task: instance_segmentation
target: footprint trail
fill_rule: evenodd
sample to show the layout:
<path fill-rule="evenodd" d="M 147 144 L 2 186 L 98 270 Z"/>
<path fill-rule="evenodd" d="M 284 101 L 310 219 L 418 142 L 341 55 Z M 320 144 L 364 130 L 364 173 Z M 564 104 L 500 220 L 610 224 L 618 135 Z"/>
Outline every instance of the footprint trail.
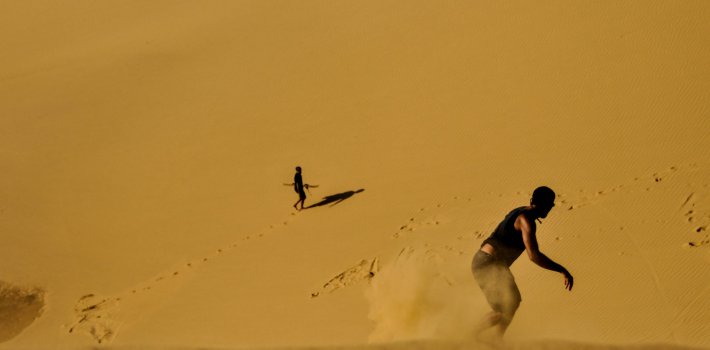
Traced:
<path fill-rule="evenodd" d="M 222 247 L 217 248 L 210 254 L 195 258 L 177 267 L 165 271 L 114 296 L 99 296 L 92 293 L 88 293 L 80 297 L 74 308 L 74 321 L 65 326 L 69 334 L 83 333 L 88 335 L 98 344 L 105 344 L 116 338 L 122 323 L 120 319 L 120 304 L 134 297 L 148 293 L 170 280 L 174 280 L 183 276 L 188 272 L 199 268 L 237 248 L 241 247 L 245 242 L 263 237 L 270 233 L 287 226 L 296 220 L 297 212 L 291 212 L 287 218 L 258 231 L 254 234 L 247 235 Z"/>

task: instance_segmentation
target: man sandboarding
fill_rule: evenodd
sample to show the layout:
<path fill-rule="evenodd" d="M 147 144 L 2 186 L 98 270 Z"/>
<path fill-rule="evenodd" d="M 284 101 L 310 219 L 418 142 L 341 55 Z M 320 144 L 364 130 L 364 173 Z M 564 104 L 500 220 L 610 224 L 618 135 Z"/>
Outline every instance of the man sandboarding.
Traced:
<path fill-rule="evenodd" d="M 484 242 L 474 256 L 472 263 L 472 270 L 474 277 L 484 294 L 493 311 L 487 314 L 476 329 L 477 339 L 483 331 L 491 327 L 496 327 L 496 343 L 502 343 L 503 337 L 521 301 L 521 296 L 509 267 L 525 251 L 532 262 L 543 268 L 563 274 L 565 288 L 571 291 L 573 284 L 573 276 L 561 265 L 553 261 L 539 250 L 536 235 L 536 225 L 535 220 L 546 217 L 554 206 L 555 194 L 550 188 L 542 186 L 535 189 L 529 206 L 520 207 L 511 211 Z"/>

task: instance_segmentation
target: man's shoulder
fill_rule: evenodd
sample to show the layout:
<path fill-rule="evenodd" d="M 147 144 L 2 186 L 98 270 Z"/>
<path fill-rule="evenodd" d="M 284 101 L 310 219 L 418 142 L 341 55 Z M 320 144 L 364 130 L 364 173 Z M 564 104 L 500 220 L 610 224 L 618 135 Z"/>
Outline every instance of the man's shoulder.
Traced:
<path fill-rule="evenodd" d="M 512 216 L 512 218 L 516 220 L 521 217 L 525 217 L 526 213 L 528 212 L 527 207 L 523 206 L 524 207 L 518 207 L 510 211 L 508 215 L 511 216 Z"/>
<path fill-rule="evenodd" d="M 514 217 L 515 223 L 515 225 L 516 229 L 520 229 L 520 224 L 525 225 L 533 229 L 535 228 L 534 220 L 530 220 L 528 216 L 528 210 L 527 210 L 520 208 L 521 210 L 517 212 L 515 219 Z"/>

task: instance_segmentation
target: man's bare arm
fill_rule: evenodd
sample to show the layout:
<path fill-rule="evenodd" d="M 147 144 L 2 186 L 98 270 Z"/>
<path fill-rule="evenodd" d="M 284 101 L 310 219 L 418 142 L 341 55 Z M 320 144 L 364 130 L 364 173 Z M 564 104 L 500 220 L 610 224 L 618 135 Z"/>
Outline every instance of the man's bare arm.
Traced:
<path fill-rule="evenodd" d="M 540 252 L 535 233 L 528 220 L 524 215 L 520 215 L 516 220 L 516 223 L 522 233 L 523 242 L 524 242 L 528 256 L 534 263 L 543 268 L 553 271 L 561 273 L 565 276 L 565 288 L 571 291 L 573 283 L 573 277 L 566 268 L 554 261 L 541 252 Z"/>

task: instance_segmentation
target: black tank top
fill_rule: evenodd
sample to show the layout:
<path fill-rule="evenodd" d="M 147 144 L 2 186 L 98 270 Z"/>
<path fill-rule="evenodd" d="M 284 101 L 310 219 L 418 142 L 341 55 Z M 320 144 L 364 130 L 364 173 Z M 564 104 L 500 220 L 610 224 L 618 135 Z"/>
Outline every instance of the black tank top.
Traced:
<path fill-rule="evenodd" d="M 495 249 L 496 258 L 509 266 L 525 251 L 525 247 L 521 232 L 516 230 L 514 226 L 516 220 L 519 214 L 525 211 L 527 207 L 520 207 L 509 212 L 491 235 L 487 239 L 483 241 L 482 246 L 487 243 L 492 245 Z"/>

